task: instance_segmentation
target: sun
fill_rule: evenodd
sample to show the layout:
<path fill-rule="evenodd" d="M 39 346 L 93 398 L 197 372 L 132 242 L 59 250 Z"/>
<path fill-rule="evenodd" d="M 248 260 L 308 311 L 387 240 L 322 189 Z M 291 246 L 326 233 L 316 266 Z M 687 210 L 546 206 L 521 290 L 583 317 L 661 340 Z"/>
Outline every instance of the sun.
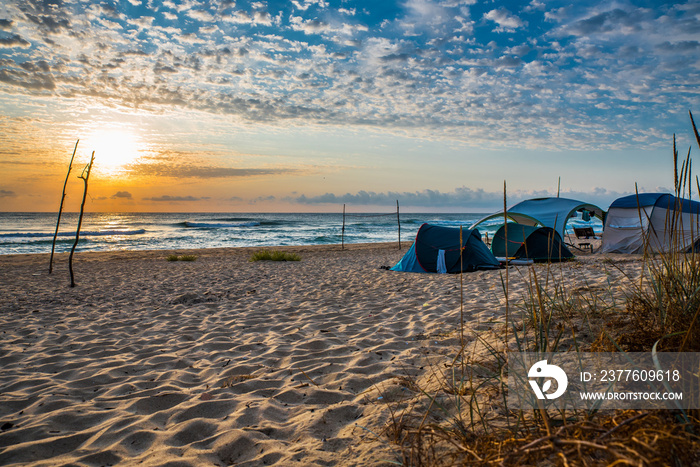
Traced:
<path fill-rule="evenodd" d="M 140 156 L 142 144 L 137 134 L 132 130 L 118 128 L 120 129 L 101 129 L 93 131 L 88 137 L 80 141 L 80 145 L 85 149 L 91 152 L 95 151 L 95 169 L 101 172 L 113 175 L 126 171 L 129 165 L 134 163 Z"/>

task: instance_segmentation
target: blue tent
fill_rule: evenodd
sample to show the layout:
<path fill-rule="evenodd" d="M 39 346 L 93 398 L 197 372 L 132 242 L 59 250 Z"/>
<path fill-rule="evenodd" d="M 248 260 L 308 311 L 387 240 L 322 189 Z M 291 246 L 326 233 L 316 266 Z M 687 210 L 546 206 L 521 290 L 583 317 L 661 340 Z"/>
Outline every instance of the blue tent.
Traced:
<path fill-rule="evenodd" d="M 597 206 L 572 199 L 558 198 L 541 198 L 526 200 L 519 203 L 508 209 L 506 215 L 508 219 L 517 223 L 532 226 L 542 226 L 552 228 L 563 240 L 565 237 L 565 228 L 567 221 L 581 211 L 584 217 L 595 216 L 603 220 L 604 211 Z M 483 222 L 492 219 L 504 216 L 502 211 L 481 219 L 469 228 L 474 228 Z"/>
<path fill-rule="evenodd" d="M 419 228 L 416 238 L 412 246 L 404 256 L 391 270 L 406 272 L 443 272 L 456 273 L 474 271 L 480 269 L 496 269 L 501 266 L 498 261 L 482 241 L 479 231 L 475 229 L 462 229 L 462 244 L 460 249 L 460 229 L 456 228 L 431 225 L 426 223 Z"/>
<path fill-rule="evenodd" d="M 552 262 L 568 260 L 574 257 L 570 250 L 564 245 L 560 236 L 552 229 L 548 227 L 537 227 L 513 223 L 508 223 L 507 236 L 506 238 L 506 225 L 501 226 L 494 236 L 491 247 L 492 253 L 498 257 L 506 257 L 520 259 L 530 259 L 536 262 Z"/>

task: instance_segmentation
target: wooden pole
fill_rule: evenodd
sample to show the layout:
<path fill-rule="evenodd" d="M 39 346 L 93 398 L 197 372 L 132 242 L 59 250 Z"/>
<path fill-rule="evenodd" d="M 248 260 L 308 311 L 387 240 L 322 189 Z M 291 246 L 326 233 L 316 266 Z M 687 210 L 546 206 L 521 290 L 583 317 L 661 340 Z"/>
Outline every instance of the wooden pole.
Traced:
<path fill-rule="evenodd" d="M 560 187 L 561 177 L 559 177 L 558 180 L 557 197 L 558 199 L 560 196 Z"/>
<path fill-rule="evenodd" d="M 463 294 L 463 255 L 464 251 L 463 234 L 463 228 L 460 224 L 459 236 L 460 246 L 460 345 L 463 352 L 464 346 L 464 317 Z M 462 363 L 464 363 L 464 359 L 462 357 Z"/>
<path fill-rule="evenodd" d="M 504 226 L 505 244 L 506 246 L 505 251 L 506 255 L 505 288 L 505 332 L 504 341 L 505 339 L 506 353 L 508 350 L 508 336 L 509 314 L 509 296 L 508 292 L 509 286 L 509 271 L 508 248 L 508 230 L 507 223 L 508 225 L 506 194 L 507 192 L 506 186 L 506 182 L 504 179 L 504 193 L 503 197 L 504 215 Z"/>
<path fill-rule="evenodd" d="M 84 212 L 84 207 L 87 195 L 88 181 L 91 170 L 94 160 L 94 150 L 90 161 L 83 171 L 83 173 L 79 176 L 84 182 L 84 190 L 78 223 L 75 240 L 69 256 L 69 267 L 71 282 L 71 287 L 75 287 L 74 275 L 73 271 L 72 262 L 73 256 L 79 240 L 79 236 Z"/>
<path fill-rule="evenodd" d="M 70 173 L 72 169 L 72 164 L 76 153 L 79 140 L 79 138 L 76 142 L 74 150 L 71 159 L 69 163 L 68 171 L 64 183 L 57 221 L 55 232 L 52 243 L 49 268 L 49 274 L 53 273 L 52 272 L 52 266 L 56 242 L 60 224 L 62 213 L 63 206 L 66 195 L 66 188 Z"/>
<path fill-rule="evenodd" d="M 345 250 L 344 249 L 344 242 L 345 222 L 345 212 L 346 206 L 344 203 L 343 208 L 343 218 L 342 222 L 341 241 L 341 249 Z"/>
<path fill-rule="evenodd" d="M 398 234 L 398 247 L 400 251 L 401 249 L 401 232 L 400 221 L 399 206 L 399 202 L 398 200 L 396 201 L 397 205 L 397 214 Z"/>

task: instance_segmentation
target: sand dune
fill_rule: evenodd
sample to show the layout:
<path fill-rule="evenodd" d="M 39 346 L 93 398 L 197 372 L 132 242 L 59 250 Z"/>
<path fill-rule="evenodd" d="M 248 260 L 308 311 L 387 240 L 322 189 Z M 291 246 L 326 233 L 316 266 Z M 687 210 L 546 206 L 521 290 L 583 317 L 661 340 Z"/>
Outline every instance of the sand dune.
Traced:
<path fill-rule="evenodd" d="M 65 256 L 60 254 L 52 275 L 46 274 L 48 255 L 0 256 L 0 326 L 3 343 L 0 353 L 0 465 L 112 465 L 122 463 L 147 465 L 378 465 L 397 458 L 381 433 L 388 418 L 388 404 L 410 394 L 412 388 L 396 383 L 402 378 L 422 378 L 431 358 L 448 358 L 459 341 L 459 276 L 397 273 L 379 268 L 395 264 L 404 252 L 389 244 L 336 247 L 286 247 L 302 256 L 301 262 L 248 262 L 251 249 L 204 250 L 188 252 L 199 256 L 195 262 L 167 262 L 167 252 L 80 253 L 75 257 L 76 287 L 70 289 Z M 468 330 L 488 330 L 502 321 L 505 304 L 501 287 L 501 270 L 464 274 L 465 317 Z M 579 287 L 609 287 L 610 273 L 594 256 L 560 266 Z M 513 297 L 518 292 L 523 273 L 512 267 Z"/>

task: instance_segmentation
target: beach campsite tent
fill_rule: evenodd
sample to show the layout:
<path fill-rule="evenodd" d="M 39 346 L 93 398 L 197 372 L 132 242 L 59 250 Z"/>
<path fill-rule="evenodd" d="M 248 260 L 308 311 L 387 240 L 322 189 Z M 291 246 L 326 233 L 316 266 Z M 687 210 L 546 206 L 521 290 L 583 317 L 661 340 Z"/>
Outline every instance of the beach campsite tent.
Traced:
<path fill-rule="evenodd" d="M 560 238 L 565 239 L 565 230 L 566 224 L 570 218 L 575 216 L 580 211 L 584 219 L 594 216 L 602 220 L 604 216 L 604 211 L 595 205 L 567 198 L 538 198 L 522 201 L 507 210 L 506 215 L 509 220 L 524 225 L 549 227 L 559 234 Z M 469 228 L 473 229 L 483 222 L 493 219 L 505 217 L 502 211 L 482 218 Z"/>
<path fill-rule="evenodd" d="M 610 206 L 606 219 L 601 252 L 606 253 L 643 253 L 646 245 L 649 252 L 687 251 L 693 247 L 700 236 L 700 202 L 679 198 L 667 193 L 646 193 L 637 195 L 630 195 L 615 200 Z"/>
<path fill-rule="evenodd" d="M 508 223 L 506 239 L 506 225 L 501 226 L 494 236 L 491 246 L 494 256 L 521 259 L 530 259 L 536 262 L 550 261 L 555 262 L 569 259 L 574 257 L 570 250 L 564 245 L 560 236 L 550 227 L 538 227 L 514 223 Z"/>
<path fill-rule="evenodd" d="M 500 267 L 499 262 L 484 243 L 482 242 L 480 233 L 475 229 L 471 230 L 467 229 L 462 229 L 462 243 L 460 248 L 460 228 L 431 225 L 426 223 L 419 228 L 414 243 L 404 256 L 391 270 L 406 272 L 442 272 L 455 273 L 473 271 L 480 269 L 495 269 Z"/>

